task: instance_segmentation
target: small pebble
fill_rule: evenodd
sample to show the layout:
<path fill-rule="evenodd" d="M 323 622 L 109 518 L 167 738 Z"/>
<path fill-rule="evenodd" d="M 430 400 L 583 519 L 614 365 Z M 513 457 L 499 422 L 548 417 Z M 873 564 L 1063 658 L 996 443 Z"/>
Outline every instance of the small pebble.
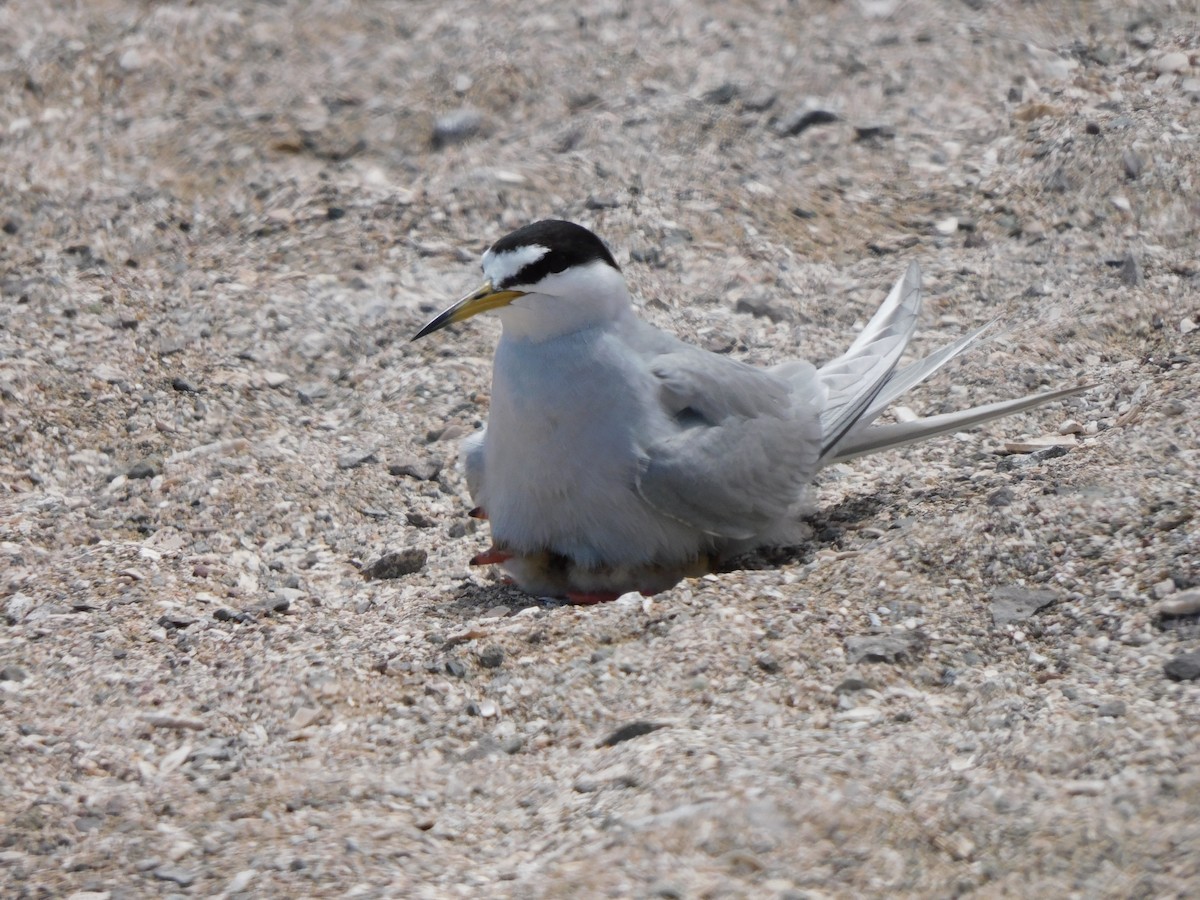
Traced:
<path fill-rule="evenodd" d="M 128 478 L 133 479 L 145 479 L 154 477 L 162 472 L 162 464 L 161 460 L 153 457 L 149 457 L 136 462 L 127 469 L 125 473 Z"/>
<path fill-rule="evenodd" d="M 848 676 L 841 681 L 834 689 L 834 693 L 849 693 L 864 690 L 870 688 L 870 683 L 863 679 L 855 676 Z"/>
<path fill-rule="evenodd" d="M 846 638 L 845 644 L 848 657 L 852 663 L 897 663 L 909 661 L 921 653 L 924 647 L 924 640 L 918 632 L 906 631 L 901 633 L 872 635 L 854 635 Z"/>
<path fill-rule="evenodd" d="M 771 296 L 763 295 L 739 298 L 735 306 L 736 311 L 740 313 L 746 313 L 759 318 L 765 318 L 777 323 L 790 320 L 794 314 L 792 309 Z"/>
<path fill-rule="evenodd" d="M 1157 603 L 1154 608 L 1155 615 L 1161 618 L 1168 617 L 1180 617 L 1196 615 L 1200 615 L 1200 589 L 1189 589 L 1189 590 L 1176 593 Z"/>
<path fill-rule="evenodd" d="M 1176 51 L 1166 53 L 1159 57 L 1154 63 L 1154 67 L 1155 71 L 1161 74 L 1170 74 L 1179 72 L 1189 67 L 1190 63 L 1189 56 L 1185 53 Z"/>
<path fill-rule="evenodd" d="M 435 480 L 442 469 L 442 460 L 432 457 L 423 459 L 408 458 L 392 462 L 388 466 L 389 475 L 410 477 L 420 480 Z"/>
<path fill-rule="evenodd" d="M 160 866 L 153 870 L 154 877 L 164 881 L 169 881 L 177 884 L 183 887 L 188 887 L 194 883 L 196 877 L 194 873 L 181 867 L 171 866 Z"/>
<path fill-rule="evenodd" d="M 519 735 L 511 735 L 501 740 L 500 745 L 503 752 L 509 755 L 514 755 L 522 750 L 524 746 L 524 739 Z"/>
<path fill-rule="evenodd" d="M 1132 180 L 1137 179 L 1144 169 L 1144 164 L 1139 154 L 1132 148 L 1126 148 L 1122 154 L 1122 160 L 1124 172 L 1127 179 Z M 1126 212 L 1129 212 L 1128 201 L 1124 197 L 1118 198 L 1125 201 L 1124 208 L 1117 203 L 1117 198 L 1114 198 L 1113 203 Z"/>
<path fill-rule="evenodd" d="M 315 723 L 320 717 L 322 712 L 320 708 L 309 706 L 300 706 L 293 714 L 288 722 L 289 729 L 296 731 L 304 729 Z"/>
<path fill-rule="evenodd" d="M 245 891 L 253 881 L 257 874 L 256 869 L 246 869 L 239 872 L 226 884 L 224 893 L 229 894 L 236 894 Z"/>
<path fill-rule="evenodd" d="M 1011 585 L 997 588 L 992 593 L 991 612 L 995 624 L 1002 625 L 1027 620 L 1038 611 L 1057 602 L 1059 597 L 1054 591 L 1043 589 L 1032 589 L 1017 585 Z"/>
<path fill-rule="evenodd" d="M 464 142 L 479 134 L 482 129 L 484 122 L 482 114 L 475 109 L 464 107 L 436 118 L 431 136 L 431 146 L 436 150 Z"/>
<path fill-rule="evenodd" d="M 1161 600 L 1175 593 L 1177 589 L 1174 579 L 1168 578 L 1157 583 L 1153 586 L 1151 591 L 1155 599 Z"/>
<path fill-rule="evenodd" d="M 353 469 L 376 461 L 375 450 L 357 449 L 339 455 L 337 461 L 337 467 L 340 469 Z"/>
<path fill-rule="evenodd" d="M 715 105 L 725 105 L 736 99 L 740 92 L 738 85 L 732 82 L 724 82 L 718 86 L 707 91 L 702 96 L 702 101 Z"/>
<path fill-rule="evenodd" d="M 768 674 L 774 674 L 780 672 L 780 665 L 777 659 L 772 655 L 768 653 L 762 653 L 757 656 L 755 661 L 758 667 Z"/>

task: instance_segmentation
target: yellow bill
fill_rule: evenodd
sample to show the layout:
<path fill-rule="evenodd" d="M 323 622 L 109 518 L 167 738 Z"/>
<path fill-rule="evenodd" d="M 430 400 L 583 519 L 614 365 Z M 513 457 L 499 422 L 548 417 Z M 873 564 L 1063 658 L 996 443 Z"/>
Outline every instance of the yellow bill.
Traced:
<path fill-rule="evenodd" d="M 411 340 L 416 340 L 454 323 L 460 322 L 479 314 L 508 305 L 513 300 L 523 295 L 524 291 L 504 290 L 495 290 L 490 280 L 476 290 L 468 294 L 438 315 L 423 327 Z"/>

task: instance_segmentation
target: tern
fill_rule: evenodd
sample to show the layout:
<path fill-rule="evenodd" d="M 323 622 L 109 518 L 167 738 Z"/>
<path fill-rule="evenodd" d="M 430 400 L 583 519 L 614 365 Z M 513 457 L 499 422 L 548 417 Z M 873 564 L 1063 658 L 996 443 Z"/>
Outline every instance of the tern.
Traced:
<path fill-rule="evenodd" d="M 493 546 L 471 559 L 474 565 L 499 565 L 512 583 L 529 593 L 585 604 L 607 601 L 634 590 L 652 596 L 686 578 L 710 573 L 725 560 L 758 548 L 793 545 L 806 536 L 803 518 L 813 512 L 812 479 L 825 466 L 963 429 L 1070 396 L 1088 386 L 1074 386 L 905 422 L 873 424 L 892 402 L 979 340 L 986 326 L 905 367 L 897 366 L 915 330 L 921 304 L 920 269 L 914 261 L 845 353 L 820 367 L 798 359 L 765 369 L 698 348 L 638 319 L 621 270 L 606 245 L 587 228 L 567 221 L 544 219 L 499 238 L 481 257 L 485 282 L 429 322 L 412 340 L 485 312 L 496 312 L 503 328 L 495 353 L 487 426 L 464 440 L 460 459 L 477 517 L 489 521 Z"/>

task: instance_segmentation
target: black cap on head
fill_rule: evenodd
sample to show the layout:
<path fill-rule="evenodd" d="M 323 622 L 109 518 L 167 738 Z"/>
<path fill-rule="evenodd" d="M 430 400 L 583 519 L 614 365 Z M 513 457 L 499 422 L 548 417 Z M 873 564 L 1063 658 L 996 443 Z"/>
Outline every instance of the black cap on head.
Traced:
<path fill-rule="evenodd" d="M 488 252 L 498 256 L 532 246 L 546 248 L 547 252 L 495 285 L 496 290 L 510 286 L 535 284 L 545 276 L 599 260 L 620 271 L 610 251 L 596 235 L 583 226 L 565 220 L 541 220 L 516 230 L 496 241 Z"/>

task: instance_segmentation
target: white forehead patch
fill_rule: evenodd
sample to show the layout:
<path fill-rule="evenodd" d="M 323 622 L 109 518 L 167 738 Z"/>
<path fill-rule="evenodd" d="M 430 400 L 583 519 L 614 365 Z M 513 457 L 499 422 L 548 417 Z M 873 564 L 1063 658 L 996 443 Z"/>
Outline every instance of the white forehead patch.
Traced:
<path fill-rule="evenodd" d="M 529 265 L 538 261 L 550 252 L 549 248 L 541 245 L 531 244 L 495 253 L 490 249 L 483 254 L 482 263 L 484 274 L 493 285 L 500 285 Z"/>

